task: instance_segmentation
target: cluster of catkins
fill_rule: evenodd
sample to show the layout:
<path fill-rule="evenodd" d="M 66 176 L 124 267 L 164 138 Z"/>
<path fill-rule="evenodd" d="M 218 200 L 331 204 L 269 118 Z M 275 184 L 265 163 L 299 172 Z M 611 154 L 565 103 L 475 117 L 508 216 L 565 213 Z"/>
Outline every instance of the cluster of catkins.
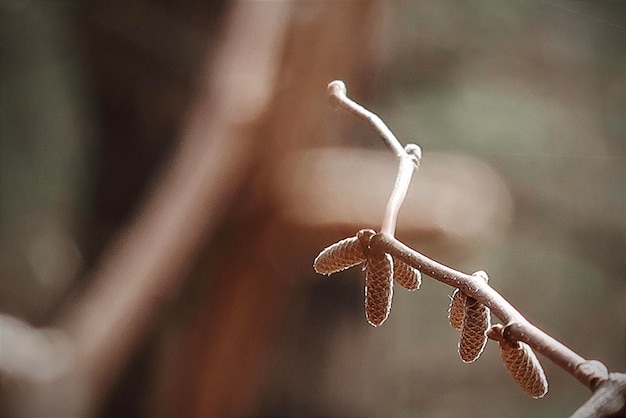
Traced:
<path fill-rule="evenodd" d="M 386 320 L 390 312 L 393 293 L 393 286 L 394 280 L 404 288 L 411 291 L 418 289 L 421 283 L 421 273 L 401 260 L 388 254 L 374 254 L 370 252 L 370 240 L 376 233 L 370 229 L 365 229 L 358 232 L 356 236 L 344 239 L 324 249 L 317 257 L 314 262 L 314 268 L 316 272 L 326 275 L 341 271 L 353 266 L 364 263 L 365 277 L 365 307 L 366 317 L 369 323 L 374 326 L 379 326 Z"/>
<path fill-rule="evenodd" d="M 364 264 L 365 276 L 365 311 L 368 322 L 374 326 L 380 326 L 387 318 L 391 308 L 394 281 L 406 289 L 412 291 L 418 289 L 421 283 L 421 272 L 400 259 L 389 254 L 376 254 L 370 251 L 370 242 L 375 233 L 372 229 L 365 229 L 358 232 L 356 236 L 344 239 L 322 250 L 313 263 L 315 271 L 326 275 L 341 271 L 353 266 Z M 544 396 L 547 391 L 547 381 L 540 363 L 531 348 L 523 342 L 506 340 L 503 335 L 503 326 L 499 324 L 491 326 L 489 308 L 456 288 L 452 298 L 449 311 L 449 320 L 452 327 L 460 331 L 459 354 L 463 362 L 470 363 L 478 359 L 484 348 L 488 338 L 498 341 L 500 346 L 500 353 L 507 370 L 516 382 L 530 395 L 536 398 Z M 486 272 L 479 271 L 473 274 L 478 280 L 489 281 Z"/>
<path fill-rule="evenodd" d="M 475 299 L 456 289 L 453 294 L 449 310 L 449 321 L 452 327 L 460 331 L 460 338 L 458 349 L 459 354 L 463 362 L 470 363 L 478 359 L 484 348 L 488 338 L 498 341 L 500 346 L 500 353 L 506 369 L 517 383 L 531 396 L 537 398 L 543 397 L 547 391 L 547 381 L 541 365 L 531 348 L 523 342 L 509 341 L 503 337 L 503 326 L 499 324 L 490 326 L 490 309 Z M 476 278 L 488 281 L 488 275 L 483 271 L 472 273 Z"/>

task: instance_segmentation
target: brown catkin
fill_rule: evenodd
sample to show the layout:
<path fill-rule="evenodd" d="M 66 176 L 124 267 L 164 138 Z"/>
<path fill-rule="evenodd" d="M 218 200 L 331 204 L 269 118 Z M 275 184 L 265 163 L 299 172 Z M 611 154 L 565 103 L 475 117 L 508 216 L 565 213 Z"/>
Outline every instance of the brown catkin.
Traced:
<path fill-rule="evenodd" d="M 380 326 L 387 318 L 390 311 L 393 291 L 392 268 L 392 263 L 391 256 L 384 254 L 380 256 L 372 256 L 367 260 L 366 267 L 365 306 L 367 321 L 374 326 Z"/>
<path fill-rule="evenodd" d="M 511 343 L 503 339 L 500 343 L 500 353 L 507 370 L 513 378 L 528 394 L 534 398 L 541 398 L 547 393 L 548 385 L 543 369 L 532 349 L 527 344 L 520 342 Z"/>
<path fill-rule="evenodd" d="M 484 348 L 487 341 L 486 331 L 490 328 L 490 312 L 488 308 L 472 297 L 466 297 L 465 309 L 465 313 L 461 330 L 459 346 L 459 354 L 463 362 L 470 363 L 478 359 Z"/>
<path fill-rule="evenodd" d="M 462 326 L 465 313 L 465 307 L 467 299 L 466 295 L 458 289 L 456 289 L 453 294 L 450 304 L 448 314 L 449 321 L 451 325 L 454 329 L 460 330 Z"/>
<path fill-rule="evenodd" d="M 401 260 L 395 257 L 392 257 L 393 263 L 393 272 L 394 280 L 403 287 L 409 291 L 413 291 L 419 289 L 421 282 L 421 274 L 418 270 L 407 264 Z"/>
<path fill-rule="evenodd" d="M 316 272 L 322 274 L 329 274 L 341 271 L 348 268 L 363 262 L 366 260 L 361 244 L 357 237 L 350 237 L 333 244 L 321 251 L 314 261 L 313 265 Z"/>

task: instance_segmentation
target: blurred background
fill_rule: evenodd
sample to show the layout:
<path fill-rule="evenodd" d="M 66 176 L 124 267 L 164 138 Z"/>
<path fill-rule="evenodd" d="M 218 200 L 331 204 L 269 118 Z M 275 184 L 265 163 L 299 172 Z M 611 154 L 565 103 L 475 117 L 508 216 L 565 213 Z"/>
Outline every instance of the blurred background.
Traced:
<path fill-rule="evenodd" d="M 426 277 L 415 294 L 396 287 L 390 319 L 378 329 L 366 324 L 363 308 L 363 273 L 357 268 L 329 277 L 316 276 L 311 265 L 319 250 L 364 228 L 378 229 L 395 175 L 395 160 L 372 131 L 344 111 L 329 108 L 325 86 L 334 79 L 344 79 L 351 97 L 380 115 L 403 143 L 416 142 L 423 148 L 423 163 L 400 215 L 397 237 L 421 253 L 467 273 L 485 269 L 495 287 L 531 321 L 585 357 L 602 361 L 613 371 L 626 371 L 626 3 L 622 1 L 344 1 L 340 2 L 78 1 L 0 0 L 0 405 L 5 416 L 110 416 L 545 417 L 568 416 L 590 396 L 588 390 L 558 368 L 542 360 L 551 387 L 543 400 L 530 399 L 507 375 L 492 342 L 474 365 L 463 364 L 456 353 L 458 334 L 446 322 L 451 289 Z"/>

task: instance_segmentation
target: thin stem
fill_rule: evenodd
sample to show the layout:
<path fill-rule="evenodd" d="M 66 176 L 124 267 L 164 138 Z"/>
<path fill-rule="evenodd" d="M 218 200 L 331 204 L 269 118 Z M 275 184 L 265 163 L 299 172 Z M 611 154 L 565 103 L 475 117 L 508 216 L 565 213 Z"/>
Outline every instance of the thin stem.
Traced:
<path fill-rule="evenodd" d="M 335 80 L 328 85 L 328 93 L 333 104 L 344 109 L 370 125 L 378 134 L 383 141 L 398 159 L 398 173 L 389 199 L 386 208 L 381 229 L 382 233 L 394 236 L 397 222 L 398 213 L 405 199 L 414 171 L 419 168 L 422 154 L 419 146 L 415 144 L 409 144 L 404 148 L 380 117 L 357 103 L 347 96 L 347 89 L 343 81 Z"/>
<path fill-rule="evenodd" d="M 501 295 L 483 280 L 453 269 L 437 262 L 410 248 L 394 238 L 383 234 L 377 234 L 371 240 L 370 244 L 373 250 L 387 253 L 402 260 L 423 273 L 443 283 L 459 289 L 491 309 L 491 312 L 505 324 L 505 333 L 509 338 L 527 343 L 534 349 L 573 376 L 583 384 L 591 389 L 600 381 L 607 378 L 601 367 L 587 367 L 590 362 L 532 324 Z"/>
<path fill-rule="evenodd" d="M 385 214 L 382 225 L 381 230 L 382 233 L 394 236 L 397 222 L 398 213 L 407 194 L 413 172 L 416 167 L 413 161 L 408 157 L 401 157 L 398 166 L 398 171 L 395 183 L 386 207 Z"/>
<path fill-rule="evenodd" d="M 383 141 L 399 160 L 398 174 L 389 200 L 380 234 L 375 234 L 370 241 L 370 247 L 373 252 L 389 254 L 401 260 L 423 273 L 443 283 L 459 289 L 488 307 L 494 315 L 504 323 L 501 338 L 525 343 L 573 376 L 584 385 L 592 390 L 599 389 L 599 393 L 590 400 L 590 406 L 581 408 L 578 416 L 593 416 L 593 411 L 599 411 L 598 404 L 604 402 L 605 398 L 617 402 L 612 410 L 621 410 L 626 402 L 626 374 L 609 373 L 605 365 L 595 360 L 587 360 L 531 323 L 501 295 L 485 281 L 475 276 L 466 274 L 439 263 L 417 252 L 398 241 L 394 236 L 398 212 L 405 198 L 413 172 L 420 165 L 421 151 L 417 145 L 410 144 L 404 149 L 398 140 L 379 117 L 347 97 L 347 90 L 344 82 L 336 80 L 328 84 L 328 92 L 333 105 L 347 110 L 355 116 L 369 124 L 376 131 Z"/>
<path fill-rule="evenodd" d="M 382 119 L 372 112 L 368 110 L 354 101 L 347 97 L 347 89 L 344 82 L 338 80 L 334 80 L 328 86 L 328 93 L 333 105 L 344 109 L 348 111 L 358 118 L 369 124 L 379 135 L 387 147 L 393 152 L 395 156 L 399 158 L 407 156 L 404 148 L 395 136 L 382 120 Z"/>

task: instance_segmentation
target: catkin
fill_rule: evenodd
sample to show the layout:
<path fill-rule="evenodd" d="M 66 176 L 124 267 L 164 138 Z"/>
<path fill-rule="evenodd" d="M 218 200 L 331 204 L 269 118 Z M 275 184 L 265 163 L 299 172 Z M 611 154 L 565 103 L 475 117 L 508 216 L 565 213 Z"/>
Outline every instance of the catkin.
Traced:
<path fill-rule="evenodd" d="M 387 253 L 380 256 L 372 256 L 367 260 L 366 267 L 365 306 L 367 321 L 374 326 L 380 326 L 387 318 L 390 311 L 393 291 L 392 268 L 392 259 Z"/>
<path fill-rule="evenodd" d="M 448 315 L 449 321 L 451 325 L 454 329 L 460 330 L 462 328 L 463 320 L 465 313 L 465 307 L 467 299 L 466 295 L 458 289 L 456 289 L 453 294 L 450 304 Z"/>
<path fill-rule="evenodd" d="M 547 393 L 548 385 L 543 369 L 532 349 L 526 344 L 522 342 L 516 342 L 512 343 L 502 339 L 500 342 L 500 353 L 507 370 L 513 378 L 528 394 L 534 398 L 541 398 Z"/>
<path fill-rule="evenodd" d="M 490 326 L 490 312 L 488 308 L 472 297 L 466 297 L 465 310 L 460 336 L 459 349 L 459 354 L 463 362 L 470 363 L 478 359 L 486 344 L 487 340 L 486 332 Z"/>
<path fill-rule="evenodd" d="M 398 282 L 401 286 L 410 291 L 413 291 L 419 289 L 421 282 L 421 275 L 420 271 L 414 268 L 396 257 L 392 257 L 393 263 L 393 272 L 394 280 Z"/>
<path fill-rule="evenodd" d="M 314 261 L 313 265 L 316 272 L 322 274 L 329 274 L 341 271 L 348 268 L 363 262 L 366 260 L 361 244 L 357 237 L 350 237 L 333 244 L 321 251 Z"/>

